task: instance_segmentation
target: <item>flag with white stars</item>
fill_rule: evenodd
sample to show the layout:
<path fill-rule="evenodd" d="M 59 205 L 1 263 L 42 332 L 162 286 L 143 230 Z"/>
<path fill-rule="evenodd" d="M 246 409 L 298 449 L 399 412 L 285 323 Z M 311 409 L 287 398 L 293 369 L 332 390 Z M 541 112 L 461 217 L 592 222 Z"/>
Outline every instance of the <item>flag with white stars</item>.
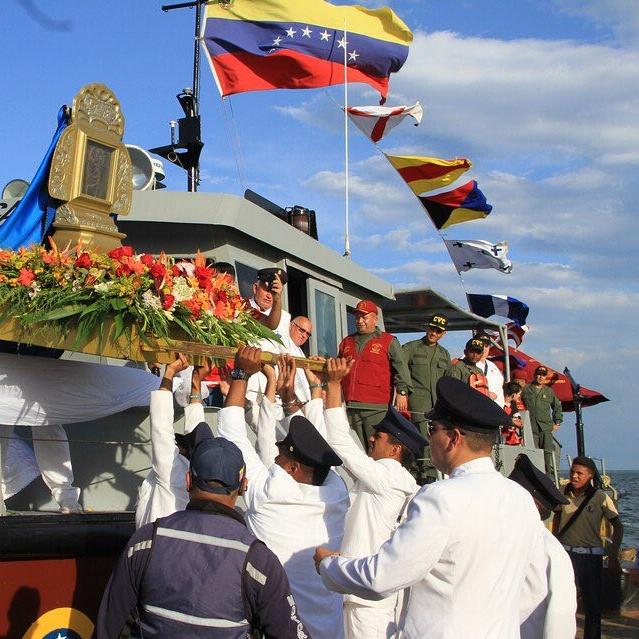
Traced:
<path fill-rule="evenodd" d="M 337 6 L 321 0 L 234 0 L 229 4 L 211 4 L 207 6 L 202 33 L 202 42 L 222 96 L 251 91 L 284 88 L 315 88 L 344 83 L 346 57 L 346 82 L 364 82 L 378 90 L 384 100 L 388 91 L 388 81 L 391 73 L 399 71 L 407 57 L 412 33 L 396 14 L 387 8 L 373 9 L 357 6 Z"/>

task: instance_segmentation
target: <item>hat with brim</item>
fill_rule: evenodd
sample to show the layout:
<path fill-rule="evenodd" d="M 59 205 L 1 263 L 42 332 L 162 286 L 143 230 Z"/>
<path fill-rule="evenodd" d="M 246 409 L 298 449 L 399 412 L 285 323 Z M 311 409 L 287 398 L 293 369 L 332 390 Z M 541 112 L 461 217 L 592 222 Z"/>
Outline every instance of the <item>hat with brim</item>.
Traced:
<path fill-rule="evenodd" d="M 355 314 L 364 314 L 373 313 L 378 314 L 378 307 L 370 300 L 362 300 L 355 306 Z"/>
<path fill-rule="evenodd" d="M 314 468 L 323 469 L 342 465 L 342 460 L 334 451 L 309 420 L 302 416 L 296 415 L 290 421 L 289 431 L 284 439 L 276 443 L 279 450 L 302 464 Z"/>
<path fill-rule="evenodd" d="M 447 329 L 448 319 L 443 315 L 439 314 L 435 314 L 427 321 L 427 326 L 439 329 L 439 330 L 444 331 Z"/>
<path fill-rule="evenodd" d="M 257 280 L 264 283 L 269 287 L 271 286 L 274 280 L 276 275 L 279 275 L 281 281 L 284 286 L 288 282 L 288 277 L 287 272 L 280 268 L 274 267 L 269 267 L 257 271 Z"/>
<path fill-rule="evenodd" d="M 420 456 L 424 447 L 428 444 L 427 440 L 413 423 L 402 415 L 398 410 L 390 406 L 384 418 L 379 424 L 372 427 L 376 431 L 385 432 L 392 436 L 399 441 L 416 456 Z"/>
<path fill-rule="evenodd" d="M 473 338 L 468 340 L 465 346 L 465 351 L 472 351 L 479 352 L 483 353 L 485 346 L 484 342 L 479 338 Z"/>
<path fill-rule="evenodd" d="M 445 421 L 461 429 L 481 433 L 497 433 L 500 427 L 512 425 L 512 419 L 497 403 L 482 393 L 472 388 L 467 384 L 455 378 L 445 376 L 439 379 L 436 386 L 437 399 L 433 410 L 426 414 L 427 419 L 434 421 Z"/>
<path fill-rule="evenodd" d="M 245 472 L 245 467 L 242 452 L 235 444 L 222 437 L 212 437 L 201 441 L 192 452 L 190 460 L 190 473 L 193 484 L 203 491 L 215 494 L 229 494 L 238 489 L 241 485 Z M 220 485 L 214 486 L 209 482 L 213 482 Z"/>
<path fill-rule="evenodd" d="M 524 454 L 520 454 L 517 458 L 515 462 L 514 468 L 508 478 L 513 481 L 519 484 L 524 488 L 538 501 L 545 507 L 552 510 L 563 504 L 568 504 L 569 500 L 557 489 L 550 477 L 539 469 L 535 467 L 529 457 Z"/>
<path fill-rule="evenodd" d="M 209 425 L 205 422 L 200 422 L 193 430 L 185 434 L 175 433 L 175 440 L 178 446 L 186 451 L 185 457 L 189 458 L 197 445 L 206 439 L 213 438 L 213 434 Z"/>

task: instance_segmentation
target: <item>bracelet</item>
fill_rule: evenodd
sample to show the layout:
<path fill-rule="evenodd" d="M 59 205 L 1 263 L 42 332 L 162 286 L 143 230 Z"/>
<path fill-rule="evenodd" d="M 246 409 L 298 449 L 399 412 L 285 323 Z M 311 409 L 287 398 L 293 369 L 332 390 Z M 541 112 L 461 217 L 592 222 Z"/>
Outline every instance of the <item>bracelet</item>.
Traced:
<path fill-rule="evenodd" d="M 306 402 L 303 402 L 297 398 L 287 402 L 283 402 L 282 405 L 284 407 L 291 407 L 296 405 L 302 407 L 300 406 L 305 406 Z"/>
<path fill-rule="evenodd" d="M 322 383 L 318 384 L 310 384 L 309 387 L 312 390 L 318 388 L 323 388 L 324 386 L 324 384 L 320 384 Z"/>
<path fill-rule="evenodd" d="M 201 401 L 202 399 L 202 394 L 200 393 L 191 393 L 189 396 L 189 400 L 196 400 Z"/>

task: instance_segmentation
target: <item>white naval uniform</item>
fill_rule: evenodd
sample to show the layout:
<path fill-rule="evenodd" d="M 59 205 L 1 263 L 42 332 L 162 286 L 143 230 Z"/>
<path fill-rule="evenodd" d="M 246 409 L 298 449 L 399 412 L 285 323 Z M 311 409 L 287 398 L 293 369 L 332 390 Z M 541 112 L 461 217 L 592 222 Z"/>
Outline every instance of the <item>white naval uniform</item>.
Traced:
<path fill-rule="evenodd" d="M 344 407 L 338 407 L 325 410 L 325 421 L 327 432 L 327 440 L 333 449 L 342 459 L 344 468 L 355 481 L 351 490 L 351 506 L 347 515 L 343 542 L 340 550 L 342 557 L 357 558 L 374 554 L 391 536 L 397 526 L 397 520 L 418 488 L 413 476 L 395 459 L 372 460 L 353 439 Z M 395 593 L 388 598 L 378 601 L 367 600 L 351 595 L 346 595 L 344 608 L 345 634 L 347 639 L 385 639 L 395 636 L 401 593 Z"/>
<path fill-rule="evenodd" d="M 494 400 L 502 409 L 505 403 L 503 392 L 504 378 L 501 372 L 494 362 L 487 359 L 479 362 L 475 365 L 483 372 L 487 379 L 489 392 L 496 394 Z"/>
<path fill-rule="evenodd" d="M 350 592 L 366 598 L 378 599 L 404 588 L 411 587 L 403 628 L 402 639 L 519 639 L 520 619 L 526 618 L 546 595 L 546 561 L 538 512 L 529 493 L 520 486 L 500 475 L 489 457 L 481 457 L 461 465 L 452 472 L 449 478 L 423 487 L 409 504 L 405 521 L 375 555 L 355 560 L 331 556 L 321 562 L 320 571 L 326 585 L 339 592 Z M 520 602 L 524 594 L 528 610 Z"/>
<path fill-rule="evenodd" d="M 244 497 L 247 508 L 245 515 L 249 529 L 276 554 L 285 570 L 302 619 L 314 639 L 343 639 L 343 597 L 327 590 L 313 568 L 313 555 L 316 546 L 321 545 L 337 548 L 341 545 L 344 528 L 344 520 L 349 504 L 348 490 L 339 475 L 331 470 L 323 485 L 317 486 L 298 483 L 283 469 L 274 463 L 268 468 L 260 459 L 247 438 L 243 408 L 232 406 L 222 409 L 218 414 L 218 433 L 238 446 L 243 454 L 247 470 L 248 487 Z M 271 438 L 275 438 L 275 424 L 271 423 Z"/>
<path fill-rule="evenodd" d="M 174 423 L 173 393 L 163 390 L 151 392 L 150 411 L 150 424 L 152 468 L 140 486 L 135 518 L 137 529 L 145 524 L 154 522 L 158 517 L 164 517 L 186 508 L 189 498 L 186 486 L 186 473 L 189 469 L 189 460 L 180 454 L 175 442 Z M 184 406 L 185 420 L 185 433 L 191 432 L 200 422 L 205 421 L 203 405 L 198 402 Z"/>
<path fill-rule="evenodd" d="M 548 593 L 544 601 L 539 604 L 528 618 L 521 624 L 521 639 L 574 639 L 576 632 L 576 617 L 577 599 L 573 568 L 569 557 L 561 544 L 542 523 L 545 552 L 548 559 L 547 574 Z"/>

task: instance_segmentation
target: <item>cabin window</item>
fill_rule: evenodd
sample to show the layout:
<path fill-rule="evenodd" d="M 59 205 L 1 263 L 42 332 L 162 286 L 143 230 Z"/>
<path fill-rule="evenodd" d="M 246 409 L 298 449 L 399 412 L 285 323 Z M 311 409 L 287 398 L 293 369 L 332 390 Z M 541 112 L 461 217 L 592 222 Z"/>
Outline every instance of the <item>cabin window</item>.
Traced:
<path fill-rule="evenodd" d="M 334 297 L 316 288 L 315 293 L 315 322 L 314 331 L 317 342 L 317 353 L 322 356 L 335 356 L 337 352 L 336 304 L 336 301 Z"/>
<path fill-rule="evenodd" d="M 253 298 L 253 285 L 257 277 L 257 269 L 239 262 L 235 262 L 237 283 L 241 296 L 247 299 Z"/>

